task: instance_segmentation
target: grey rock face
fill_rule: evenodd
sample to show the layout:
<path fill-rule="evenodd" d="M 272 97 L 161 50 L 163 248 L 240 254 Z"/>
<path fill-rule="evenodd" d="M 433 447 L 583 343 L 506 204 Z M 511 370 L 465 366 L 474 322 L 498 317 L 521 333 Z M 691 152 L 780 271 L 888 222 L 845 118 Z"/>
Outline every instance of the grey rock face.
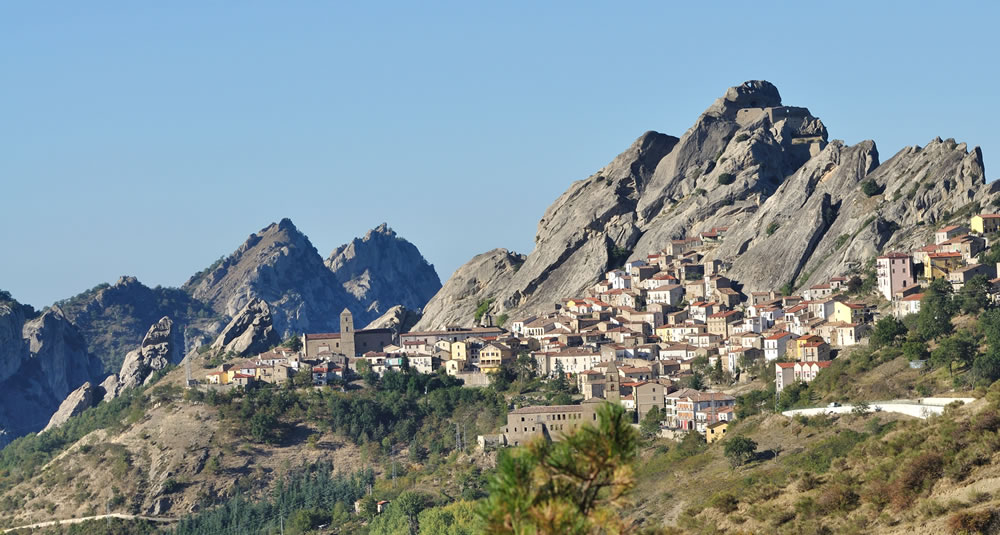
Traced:
<path fill-rule="evenodd" d="M 26 319 L 23 311 L 18 311 L 16 305 L 0 306 L 0 334 L 9 337 L 20 329 L 20 340 L 12 339 L 2 347 L 3 361 L 2 369 L 8 374 L 0 384 L 0 426 L 6 433 L 0 440 L 0 447 L 16 437 L 43 429 L 68 394 L 84 383 L 99 376 L 102 367 L 101 362 L 87 352 L 85 341 L 79 332 L 58 307 L 52 307 L 33 319 Z"/>
<path fill-rule="evenodd" d="M 381 329 L 385 328 L 392 329 L 396 335 L 410 330 L 416 325 L 422 315 L 401 305 L 398 305 L 391 308 L 378 318 L 367 325 L 365 329 Z"/>
<path fill-rule="evenodd" d="M 114 399 L 117 395 L 119 383 L 117 375 L 110 375 L 104 379 L 99 386 L 100 394 L 103 396 L 102 401 L 108 402 Z"/>
<path fill-rule="evenodd" d="M 93 406 L 95 399 L 95 389 L 90 382 L 86 382 L 75 390 L 63 401 L 42 432 L 47 431 L 64 423 L 74 416 Z"/>
<path fill-rule="evenodd" d="M 622 258 L 639 258 L 664 248 L 670 239 L 692 236 L 717 226 L 730 228 L 723 243 L 707 254 L 733 263 L 728 275 L 745 285 L 745 290 L 775 289 L 793 280 L 796 287 L 842 273 L 881 251 L 907 248 L 927 240 L 933 228 L 953 214 L 977 210 L 995 200 L 1000 183 L 986 184 L 980 151 L 953 141 L 936 139 L 925 147 L 909 147 L 881 165 L 875 143 L 867 140 L 854 146 L 827 142 L 827 128 L 805 108 L 783 106 L 777 89 L 766 81 L 752 81 L 733 88 L 709 107 L 681 138 L 648 132 L 607 166 L 589 178 L 572 184 L 549 208 L 539 223 L 534 249 L 516 272 L 499 264 L 495 275 L 487 273 L 496 251 L 478 256 L 457 271 L 426 307 L 417 329 L 472 323 L 477 304 L 492 298 L 489 312 L 517 317 L 550 310 L 559 299 L 577 296 Z M 867 197 L 859 185 L 869 179 L 884 189 L 880 195 Z"/>
<path fill-rule="evenodd" d="M 339 312 L 349 304 L 357 301 L 345 291 L 340 281 L 324 264 L 321 256 L 305 236 L 287 218 L 250 236 L 242 246 L 206 274 L 191 278 L 183 287 L 195 298 L 209 304 L 216 312 L 227 317 L 235 317 L 251 300 L 260 299 L 271 305 L 275 327 L 280 334 L 337 330 L 339 326 Z M 379 314 L 360 315 L 365 321 Z"/>
<path fill-rule="evenodd" d="M 418 330 L 442 328 L 448 324 L 466 320 L 471 323 L 476 308 L 481 301 L 496 298 L 505 281 L 517 272 L 524 262 L 524 256 L 501 249 L 497 249 L 477 256 L 457 270 L 433 299 L 428 304 L 424 311 L 424 315 L 414 328 Z"/>
<path fill-rule="evenodd" d="M 239 355 L 247 355 L 263 352 L 280 343 L 281 339 L 273 327 L 270 308 L 266 302 L 260 299 L 253 298 L 244 307 L 223 330 L 211 347 L 214 350 L 222 352 L 232 352 Z"/>
<path fill-rule="evenodd" d="M 325 263 L 346 291 L 357 299 L 361 308 L 372 313 L 382 314 L 395 305 L 401 305 L 412 310 L 420 310 L 441 287 L 441 282 L 433 266 L 426 261 L 414 245 L 399 236 L 384 223 L 359 238 L 334 250 Z"/>
<path fill-rule="evenodd" d="M 120 370 L 126 353 L 141 344 L 149 326 L 165 316 L 169 316 L 179 327 L 183 325 L 192 346 L 197 337 L 204 334 L 215 336 L 219 329 L 212 330 L 218 315 L 210 307 L 177 288 L 147 287 L 134 277 L 124 275 L 113 285 L 102 285 L 60 302 L 60 307 L 68 318 L 78 327 L 87 342 L 88 350 L 104 362 L 106 372 L 115 373 Z"/>
<path fill-rule="evenodd" d="M 182 349 L 178 343 L 177 336 L 172 319 L 164 317 L 151 326 L 139 347 L 127 354 L 121 370 L 118 376 L 115 391 L 117 395 L 125 390 L 148 383 L 156 372 L 165 368 L 169 365 L 178 362 L 182 354 Z"/>

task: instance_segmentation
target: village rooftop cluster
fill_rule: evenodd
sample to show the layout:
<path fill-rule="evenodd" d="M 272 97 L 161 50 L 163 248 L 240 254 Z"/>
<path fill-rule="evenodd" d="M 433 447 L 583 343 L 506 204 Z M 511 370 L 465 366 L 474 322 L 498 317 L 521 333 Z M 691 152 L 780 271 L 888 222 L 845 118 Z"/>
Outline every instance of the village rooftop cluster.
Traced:
<path fill-rule="evenodd" d="M 621 404 L 641 421 L 654 407 L 661 411 L 663 433 L 697 431 L 712 441 L 724 436 L 726 424 L 735 418 L 735 398 L 725 393 L 708 390 L 696 374 L 715 371 L 717 387 L 753 380 L 752 372 L 774 365 L 776 393 L 792 384 L 811 382 L 841 350 L 866 343 L 873 321 L 879 317 L 878 296 L 847 297 L 860 282 L 859 274 L 836 276 L 793 295 L 783 295 L 779 289 L 743 294 L 740 283 L 727 277 L 727 263 L 706 257 L 729 229 L 718 226 L 693 237 L 671 240 L 664 248 L 608 272 L 582 296 L 562 299 L 550 313 L 515 319 L 507 329 L 495 325 L 490 313 L 477 318 L 481 326 L 395 334 L 391 329 L 354 329 L 351 313 L 345 309 L 340 318 L 340 332 L 303 334 L 299 350 L 280 347 L 242 363 L 225 364 L 207 376 L 208 383 L 248 385 L 256 381 L 280 383 L 301 372 L 310 373 L 312 385 L 342 384 L 363 371 L 378 374 L 408 368 L 420 373 L 443 372 L 462 379 L 468 387 L 487 386 L 491 376 L 520 357 L 529 356 L 539 376 L 552 380 L 561 375 L 574 382 L 584 401 L 576 405 L 528 406 L 512 409 L 500 435 L 479 437 L 480 445 L 518 445 L 540 435 L 557 440 L 583 423 L 596 420 L 596 406 L 604 401 Z M 957 290 L 978 274 L 990 280 L 988 291 L 1000 297 L 997 267 L 976 263 L 976 257 L 988 247 L 984 235 L 1000 231 L 1000 214 L 973 215 L 969 228 L 952 224 L 936 231 L 934 242 L 914 251 L 888 253 L 875 259 L 876 293 L 889 302 L 893 316 L 919 313 L 922 283 L 945 278 Z"/>

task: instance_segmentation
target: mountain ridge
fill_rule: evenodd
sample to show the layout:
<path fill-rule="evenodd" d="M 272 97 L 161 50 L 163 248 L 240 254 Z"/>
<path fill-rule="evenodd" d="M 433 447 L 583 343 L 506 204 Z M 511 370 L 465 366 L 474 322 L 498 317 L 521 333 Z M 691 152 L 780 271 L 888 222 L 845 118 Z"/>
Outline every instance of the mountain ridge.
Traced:
<path fill-rule="evenodd" d="M 574 182 L 552 203 L 538 223 L 534 248 L 510 277 L 483 274 L 483 254 L 462 265 L 427 305 L 418 330 L 470 323 L 478 304 L 488 301 L 491 315 L 524 316 L 551 310 L 558 300 L 579 295 L 605 272 L 625 261 L 663 249 L 669 241 L 725 226 L 732 230 L 709 258 L 732 258 L 731 276 L 752 291 L 790 285 L 795 288 L 847 270 L 881 250 L 918 244 L 922 237 L 913 228 L 941 223 L 963 211 L 978 210 L 995 201 L 1000 185 L 986 182 L 981 150 L 938 137 L 923 147 L 907 147 L 881 163 L 875 141 L 868 140 L 849 146 L 840 141 L 829 142 L 827 128 L 804 107 L 785 106 L 775 85 L 758 79 L 730 88 L 711 104 L 680 138 L 649 131 L 592 176 Z M 861 182 L 871 179 L 882 192 L 871 197 L 861 191 Z M 775 269 L 760 268 L 762 258 L 780 259 Z M 916 178 L 920 186 L 907 186 Z"/>

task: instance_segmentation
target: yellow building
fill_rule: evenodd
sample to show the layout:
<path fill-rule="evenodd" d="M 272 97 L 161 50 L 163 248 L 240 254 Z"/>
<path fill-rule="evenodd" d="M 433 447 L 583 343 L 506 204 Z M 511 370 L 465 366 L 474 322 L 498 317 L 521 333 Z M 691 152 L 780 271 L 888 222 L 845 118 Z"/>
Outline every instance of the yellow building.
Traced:
<path fill-rule="evenodd" d="M 837 301 L 834 305 L 834 310 L 831 321 L 835 322 L 852 324 L 863 322 L 865 305 L 850 303 L 845 303 Z"/>
<path fill-rule="evenodd" d="M 499 370 L 503 363 L 514 360 L 514 354 L 512 349 L 502 343 L 496 342 L 488 344 L 481 349 L 479 356 L 479 366 L 482 372 L 493 372 Z"/>
<path fill-rule="evenodd" d="M 1000 229 L 1000 214 L 980 214 L 972 217 L 971 220 L 970 226 L 973 231 L 982 234 L 986 234 L 996 232 Z"/>
<path fill-rule="evenodd" d="M 961 253 L 955 252 L 947 252 L 943 253 L 932 253 L 928 254 L 928 262 L 924 264 L 924 278 L 930 280 L 940 278 L 947 278 L 951 271 L 963 265 L 963 258 Z"/>
<path fill-rule="evenodd" d="M 705 436 L 707 444 L 711 444 L 724 438 L 728 427 L 728 422 L 724 421 L 720 421 L 707 426 Z"/>

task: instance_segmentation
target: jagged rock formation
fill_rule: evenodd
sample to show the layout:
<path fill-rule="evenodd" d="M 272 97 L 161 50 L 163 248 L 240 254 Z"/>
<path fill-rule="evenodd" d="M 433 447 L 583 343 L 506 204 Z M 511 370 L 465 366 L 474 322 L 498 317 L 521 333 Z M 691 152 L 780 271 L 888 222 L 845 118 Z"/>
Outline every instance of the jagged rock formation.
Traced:
<path fill-rule="evenodd" d="M 182 287 L 194 297 L 207 303 L 217 312 L 227 317 L 234 317 L 255 297 L 270 304 L 276 330 L 282 334 L 336 330 L 339 326 L 339 314 L 342 308 L 357 301 L 345 291 L 337 278 L 324 264 L 321 256 L 305 235 L 298 231 L 290 220 L 284 219 L 252 235 L 231 255 L 206 273 L 192 278 Z M 365 320 L 373 318 L 378 314 L 368 314 Z"/>
<path fill-rule="evenodd" d="M 58 307 L 53 307 L 33 318 L 24 313 L 26 308 L 15 302 L 0 303 L 0 336 L 3 342 L 0 346 L 0 432 L 0 446 L 17 437 L 43 428 L 68 394 L 84 383 L 100 376 L 102 366 L 100 361 L 87 352 L 85 341 L 79 332 Z"/>
<path fill-rule="evenodd" d="M 212 345 L 212 349 L 218 352 L 227 353 L 231 352 L 240 355 L 245 355 L 263 352 L 279 344 L 281 340 L 274 328 L 270 308 L 267 303 L 260 299 L 252 298 L 223 330 Z"/>
<path fill-rule="evenodd" d="M 217 313 L 204 303 L 195 299 L 180 289 L 159 287 L 149 288 L 132 276 L 123 276 L 113 285 L 103 284 L 59 303 L 66 316 L 79 328 L 87 342 L 88 350 L 104 362 L 106 372 L 115 373 L 121 368 L 126 353 L 141 344 L 149 326 L 164 316 L 169 316 L 179 327 L 184 326 L 190 344 L 194 345 L 199 337 L 206 335 L 214 336 L 223 325 Z M 185 348 L 190 350 L 197 346 Z"/>
<path fill-rule="evenodd" d="M 90 382 L 86 382 L 75 390 L 63 401 L 42 432 L 47 431 L 64 423 L 74 416 L 93 406 L 95 399 L 95 389 Z"/>
<path fill-rule="evenodd" d="M 467 319 L 471 321 L 479 302 L 497 298 L 502 290 L 505 282 L 519 271 L 525 260 L 525 256 L 502 249 L 495 249 L 475 257 L 456 271 L 424 309 L 423 316 L 414 328 L 418 330 L 443 327 L 448 323 Z"/>
<path fill-rule="evenodd" d="M 151 326 L 139 347 L 126 355 L 122 368 L 118 375 L 115 390 L 116 396 L 125 390 L 148 383 L 156 372 L 178 362 L 183 354 L 182 349 L 178 343 L 177 336 L 173 321 L 168 317 L 164 317 Z"/>
<path fill-rule="evenodd" d="M 879 251 L 907 247 L 926 239 L 932 227 L 960 214 L 967 216 L 994 201 L 998 183 L 987 185 L 980 150 L 939 138 L 924 147 L 908 147 L 882 165 L 872 140 L 846 147 L 842 142 L 827 143 L 827 128 L 805 108 L 783 106 L 777 88 L 765 81 L 752 81 L 730 89 L 713 103 L 680 138 L 648 131 L 607 166 L 590 177 L 576 182 L 548 208 L 538 227 L 534 249 L 513 276 L 483 273 L 483 262 L 496 252 L 478 256 L 458 270 L 426 307 L 418 328 L 434 328 L 453 323 L 470 324 L 477 304 L 490 299 L 489 313 L 515 316 L 550 310 L 559 299 L 580 294 L 608 269 L 665 247 L 668 241 L 723 226 L 730 228 L 725 241 L 708 255 L 733 262 L 728 274 L 745 285 L 745 290 L 776 288 L 791 282 L 794 288 L 853 268 Z M 884 191 L 868 198 L 859 185 L 870 179 Z"/>
<path fill-rule="evenodd" d="M 333 251 L 325 263 L 348 293 L 354 296 L 365 311 L 382 314 L 395 305 L 401 305 L 412 310 L 420 310 L 441 287 L 441 282 L 433 266 L 426 261 L 414 245 L 398 235 L 384 223 L 364 234 L 364 238 L 357 238 Z"/>
<path fill-rule="evenodd" d="M 364 329 L 392 329 L 396 337 L 401 333 L 410 331 L 416 325 L 422 315 L 401 305 L 398 305 L 391 308 L 378 318 L 367 325 Z"/>

